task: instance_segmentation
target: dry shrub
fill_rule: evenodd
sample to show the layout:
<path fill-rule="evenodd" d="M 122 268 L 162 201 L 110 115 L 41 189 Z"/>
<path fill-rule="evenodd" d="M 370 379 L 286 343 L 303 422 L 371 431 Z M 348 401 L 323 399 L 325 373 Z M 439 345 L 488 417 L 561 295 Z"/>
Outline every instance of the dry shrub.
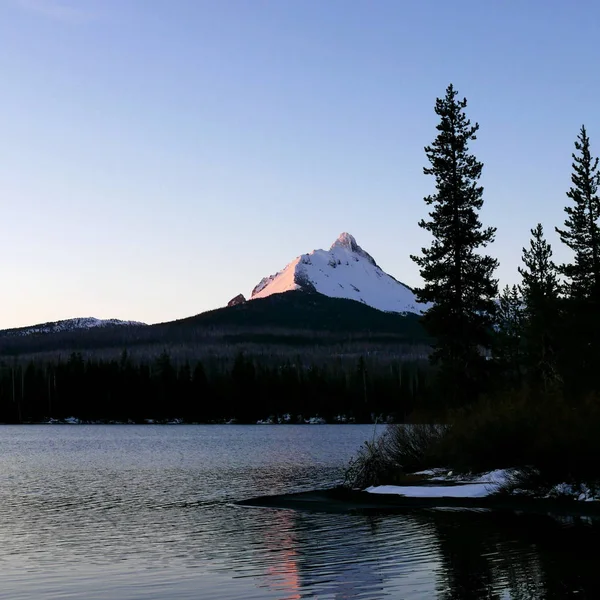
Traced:
<path fill-rule="evenodd" d="M 443 465 L 439 451 L 440 442 L 448 432 L 448 425 L 388 425 L 384 433 L 378 438 L 370 442 L 365 442 L 351 462 L 345 474 L 345 485 L 350 487 L 363 489 L 369 486 L 398 483 L 406 473 Z"/>
<path fill-rule="evenodd" d="M 558 393 L 533 398 L 525 391 L 482 401 L 473 407 L 454 414 L 452 429 L 443 441 L 442 449 L 454 469 L 474 472 L 513 467 L 521 469 L 523 475 L 522 480 L 552 483 L 600 478 L 600 404 L 597 398 L 591 397 L 578 403 L 568 402 Z"/>
<path fill-rule="evenodd" d="M 441 444 L 450 430 L 449 425 L 423 424 L 415 425 L 389 425 L 383 436 L 383 443 L 386 452 L 390 459 L 401 468 L 404 473 L 408 473 L 436 467 L 444 467 L 446 462 L 441 453 Z"/>
<path fill-rule="evenodd" d="M 362 489 L 374 485 L 381 485 L 389 482 L 392 468 L 382 447 L 382 437 L 370 442 L 368 440 L 360 447 L 356 456 L 352 458 L 345 473 L 344 481 L 344 485 L 356 489 Z"/>

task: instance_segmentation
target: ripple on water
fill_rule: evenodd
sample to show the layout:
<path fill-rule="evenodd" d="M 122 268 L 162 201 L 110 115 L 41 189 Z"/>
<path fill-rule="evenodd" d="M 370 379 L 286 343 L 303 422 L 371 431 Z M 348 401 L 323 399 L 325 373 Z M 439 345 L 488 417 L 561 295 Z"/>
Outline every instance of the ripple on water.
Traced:
<path fill-rule="evenodd" d="M 233 506 L 235 500 L 261 494 L 299 491 L 338 483 L 348 458 L 372 432 L 372 427 L 349 426 L 289 427 L 188 427 L 50 426 L 0 428 L 0 590 L 10 599 L 64 598 L 179 599 L 190 598 L 412 598 L 563 597 L 577 591 L 582 598 L 598 588 L 597 549 L 583 553 L 582 547 L 598 548 L 597 527 L 566 526 L 549 519 L 474 513 L 411 512 L 393 515 L 327 514 Z"/>

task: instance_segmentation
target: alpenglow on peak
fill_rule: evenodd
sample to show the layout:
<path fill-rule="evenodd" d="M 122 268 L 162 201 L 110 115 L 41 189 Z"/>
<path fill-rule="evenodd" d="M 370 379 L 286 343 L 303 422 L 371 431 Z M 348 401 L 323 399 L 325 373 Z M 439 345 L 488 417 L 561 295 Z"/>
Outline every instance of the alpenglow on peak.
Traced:
<path fill-rule="evenodd" d="M 404 313 L 409 312 L 420 314 L 428 307 L 418 303 L 411 289 L 383 271 L 369 254 L 359 246 L 354 237 L 349 233 L 343 232 L 333 243 L 328 251 L 320 249 L 298 257 L 288 264 L 283 270 L 262 279 L 252 291 L 251 299 L 263 298 L 270 295 L 293 290 L 317 292 L 330 297 L 351 299 L 383 311 Z"/>
<path fill-rule="evenodd" d="M 342 232 L 338 237 L 332 245 L 330 249 L 334 249 L 336 247 L 342 247 L 347 249 L 353 251 L 359 247 L 354 237 L 350 234 L 346 232 Z"/>
<path fill-rule="evenodd" d="M 347 232 L 343 232 L 338 237 L 334 243 L 330 246 L 330 252 L 334 252 L 338 247 L 357 254 L 365 258 L 374 265 L 377 266 L 374 259 L 365 251 L 360 247 L 353 236 Z"/>

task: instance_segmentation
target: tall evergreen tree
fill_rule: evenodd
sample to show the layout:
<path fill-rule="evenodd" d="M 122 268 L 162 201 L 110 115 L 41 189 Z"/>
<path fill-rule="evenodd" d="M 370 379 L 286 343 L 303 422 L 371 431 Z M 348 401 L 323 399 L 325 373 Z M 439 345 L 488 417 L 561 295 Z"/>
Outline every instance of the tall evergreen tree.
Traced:
<path fill-rule="evenodd" d="M 529 249 L 523 247 L 522 256 L 523 267 L 519 267 L 518 271 L 522 278 L 521 289 L 526 309 L 530 314 L 539 313 L 547 303 L 553 303 L 558 295 L 559 287 L 556 266 L 552 259 L 552 249 L 550 244 L 544 239 L 543 225 L 539 224 L 531 231 L 532 236 Z"/>
<path fill-rule="evenodd" d="M 483 228 L 478 213 L 483 204 L 483 188 L 478 184 L 483 166 L 469 151 L 469 143 L 475 140 L 479 125 L 472 125 L 465 115 L 466 99 L 457 100 L 457 91 L 449 84 L 445 97 L 436 99 L 435 113 L 441 118 L 437 128 L 438 134 L 432 145 L 424 148 L 431 167 L 424 168 L 424 173 L 435 177 L 436 193 L 424 199 L 427 205 L 433 207 L 429 214 L 430 220 L 421 220 L 419 226 L 432 234 L 434 240 L 429 248 L 422 248 L 421 256 L 411 256 L 420 268 L 420 274 L 426 284 L 415 292 L 420 302 L 433 303 L 424 316 L 424 325 L 435 340 L 432 362 L 441 364 L 440 375 L 450 402 L 455 403 L 471 400 L 479 391 L 484 363 L 483 349 L 490 348 L 495 307 L 494 298 L 498 293 L 497 280 L 492 277 L 498 264 L 497 260 L 480 252 L 495 238 L 495 227 Z"/>
<path fill-rule="evenodd" d="M 502 290 L 499 297 L 497 316 L 496 333 L 494 345 L 494 356 L 499 367 L 502 378 L 504 384 L 513 389 L 519 388 L 522 382 L 521 374 L 523 363 L 523 346 L 524 318 L 523 299 L 517 285 L 511 287 L 507 285 Z"/>
<path fill-rule="evenodd" d="M 583 300 L 594 298 L 597 302 L 600 297 L 600 229 L 598 223 L 600 215 L 600 199 L 598 195 L 598 186 L 600 182 L 600 173 L 598 169 L 598 158 L 591 157 L 590 142 L 584 125 L 582 126 L 575 144 L 577 152 L 572 154 L 573 162 L 572 185 L 567 194 L 574 204 L 564 209 L 568 216 L 564 223 L 564 229 L 556 228 L 562 242 L 574 252 L 573 262 L 561 265 L 560 272 L 566 277 L 566 293 L 571 299 Z"/>
<path fill-rule="evenodd" d="M 532 236 L 529 249 L 523 248 L 522 260 L 524 266 L 517 268 L 522 278 L 521 289 L 525 311 L 525 327 L 524 332 L 528 378 L 530 385 L 535 389 L 547 390 L 560 380 L 556 365 L 557 335 L 560 316 L 558 300 L 559 286 L 556 266 L 552 260 L 552 250 L 550 245 L 545 239 L 542 225 L 538 224 L 531 232 Z"/>
<path fill-rule="evenodd" d="M 556 228 L 562 242 L 572 250 L 573 258 L 571 262 L 560 266 L 560 273 L 565 277 L 566 317 L 566 326 L 562 343 L 565 350 L 563 354 L 563 371 L 570 380 L 570 387 L 576 397 L 598 388 L 596 372 L 600 354 L 600 230 L 598 223 L 600 215 L 600 199 L 598 195 L 600 181 L 599 160 L 591 155 L 590 140 L 583 125 L 575 143 L 576 152 L 572 154 L 573 160 L 572 185 L 567 194 L 572 204 L 564 208 L 567 215 L 563 229 Z"/>

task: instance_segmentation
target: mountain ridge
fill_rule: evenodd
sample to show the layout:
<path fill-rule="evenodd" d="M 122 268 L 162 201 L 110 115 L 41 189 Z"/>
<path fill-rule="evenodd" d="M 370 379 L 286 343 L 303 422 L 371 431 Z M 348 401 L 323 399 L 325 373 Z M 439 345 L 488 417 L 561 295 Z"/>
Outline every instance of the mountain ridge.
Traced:
<path fill-rule="evenodd" d="M 158 355 L 167 348 L 176 348 L 188 357 L 231 353 L 234 348 L 253 348 L 252 352 L 262 352 L 269 348 L 278 355 L 282 352 L 294 353 L 310 347 L 335 348 L 336 353 L 347 347 L 376 348 L 394 353 L 401 351 L 401 345 L 429 344 L 418 315 L 410 313 L 405 315 L 377 310 L 364 304 L 347 299 L 328 297 L 322 294 L 297 290 L 282 294 L 273 294 L 263 299 L 215 309 L 173 321 L 154 324 L 65 330 L 47 334 L 3 336 L 0 331 L 0 357 L 56 352 L 80 352 L 104 354 L 107 349 L 134 351 L 137 347 L 143 356 Z"/>
<path fill-rule="evenodd" d="M 68 331 L 85 330 L 95 328 L 121 327 L 124 326 L 147 326 L 146 324 L 138 321 L 113 319 L 100 319 L 93 317 L 77 317 L 75 318 L 53 321 L 20 327 L 4 329 L 0 330 L 0 337 L 14 337 L 41 334 L 50 334 Z"/>

